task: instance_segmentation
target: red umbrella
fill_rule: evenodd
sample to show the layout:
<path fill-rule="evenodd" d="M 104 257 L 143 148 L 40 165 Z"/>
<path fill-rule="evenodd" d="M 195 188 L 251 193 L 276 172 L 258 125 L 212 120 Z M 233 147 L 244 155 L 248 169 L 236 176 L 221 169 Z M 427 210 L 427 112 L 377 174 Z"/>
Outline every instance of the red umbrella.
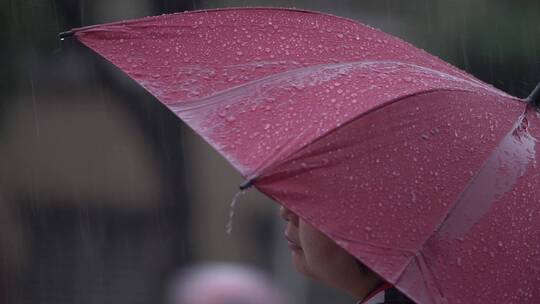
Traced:
<path fill-rule="evenodd" d="M 538 143 L 540 136 L 540 116 L 532 106 L 499 90 L 399 39 L 354 21 L 320 13 L 295 10 L 254 8 L 201 11 L 153 17 L 76 29 L 69 33 L 106 58 L 143 86 L 219 151 L 248 181 L 245 187 L 252 185 L 302 217 L 418 303 L 530 303 L 540 298 L 540 192 L 535 190 L 540 179 Z"/>

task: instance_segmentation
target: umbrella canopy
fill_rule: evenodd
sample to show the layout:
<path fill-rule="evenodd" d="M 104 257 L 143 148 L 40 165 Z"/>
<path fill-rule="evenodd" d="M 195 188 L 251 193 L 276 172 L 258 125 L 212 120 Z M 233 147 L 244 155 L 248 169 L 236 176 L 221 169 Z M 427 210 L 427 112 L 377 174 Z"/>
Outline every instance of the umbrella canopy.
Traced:
<path fill-rule="evenodd" d="M 201 11 L 153 17 L 76 29 L 71 32 L 77 39 L 109 60 L 143 86 L 212 145 L 255 187 L 299 215 L 418 303 L 526 303 L 540 298 L 540 192 L 534 191 L 540 179 L 537 150 L 540 136 L 540 115 L 522 100 L 508 95 L 399 39 L 354 21 L 320 13 L 296 10 L 254 8 Z"/>

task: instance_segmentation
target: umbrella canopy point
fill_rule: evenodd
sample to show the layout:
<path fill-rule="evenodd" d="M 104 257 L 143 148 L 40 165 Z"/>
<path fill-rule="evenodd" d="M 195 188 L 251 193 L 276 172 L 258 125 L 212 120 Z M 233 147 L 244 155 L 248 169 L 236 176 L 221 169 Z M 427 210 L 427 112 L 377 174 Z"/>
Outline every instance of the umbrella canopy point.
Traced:
<path fill-rule="evenodd" d="M 538 83 L 534 90 L 531 93 L 526 99 L 527 102 L 532 105 L 538 109 L 540 109 L 540 83 Z"/>
<path fill-rule="evenodd" d="M 74 31 L 70 31 L 72 30 L 68 31 L 65 31 L 58 34 L 60 35 L 58 35 L 61 40 L 65 40 L 63 39 L 71 37 L 74 35 Z"/>

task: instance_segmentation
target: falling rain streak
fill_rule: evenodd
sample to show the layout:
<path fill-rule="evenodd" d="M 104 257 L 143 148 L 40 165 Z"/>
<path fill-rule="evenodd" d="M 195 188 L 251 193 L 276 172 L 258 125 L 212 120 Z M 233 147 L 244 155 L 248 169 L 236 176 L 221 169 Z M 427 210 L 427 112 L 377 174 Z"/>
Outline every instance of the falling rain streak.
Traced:
<path fill-rule="evenodd" d="M 34 119 L 35 128 L 36 136 L 39 137 L 40 133 L 39 127 L 38 116 L 37 112 L 38 112 L 37 108 L 35 92 L 33 75 L 32 71 L 29 71 L 29 80 L 31 88 L 32 103 L 32 107 Z"/>

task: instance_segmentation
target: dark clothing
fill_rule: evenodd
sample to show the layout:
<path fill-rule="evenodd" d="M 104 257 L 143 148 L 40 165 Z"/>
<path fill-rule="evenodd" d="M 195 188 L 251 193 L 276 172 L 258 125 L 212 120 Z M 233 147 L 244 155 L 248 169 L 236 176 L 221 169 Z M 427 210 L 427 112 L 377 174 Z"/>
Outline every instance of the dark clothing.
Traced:
<path fill-rule="evenodd" d="M 409 299 L 399 291 L 395 288 L 389 288 L 384 291 L 385 293 L 384 300 L 385 301 L 380 304 L 416 304 L 411 300 Z"/>
<path fill-rule="evenodd" d="M 364 300 L 359 302 L 358 304 L 414 304 L 416 303 L 409 299 L 402 293 L 390 284 L 389 283 L 385 283 L 380 286 L 370 293 Z"/>

